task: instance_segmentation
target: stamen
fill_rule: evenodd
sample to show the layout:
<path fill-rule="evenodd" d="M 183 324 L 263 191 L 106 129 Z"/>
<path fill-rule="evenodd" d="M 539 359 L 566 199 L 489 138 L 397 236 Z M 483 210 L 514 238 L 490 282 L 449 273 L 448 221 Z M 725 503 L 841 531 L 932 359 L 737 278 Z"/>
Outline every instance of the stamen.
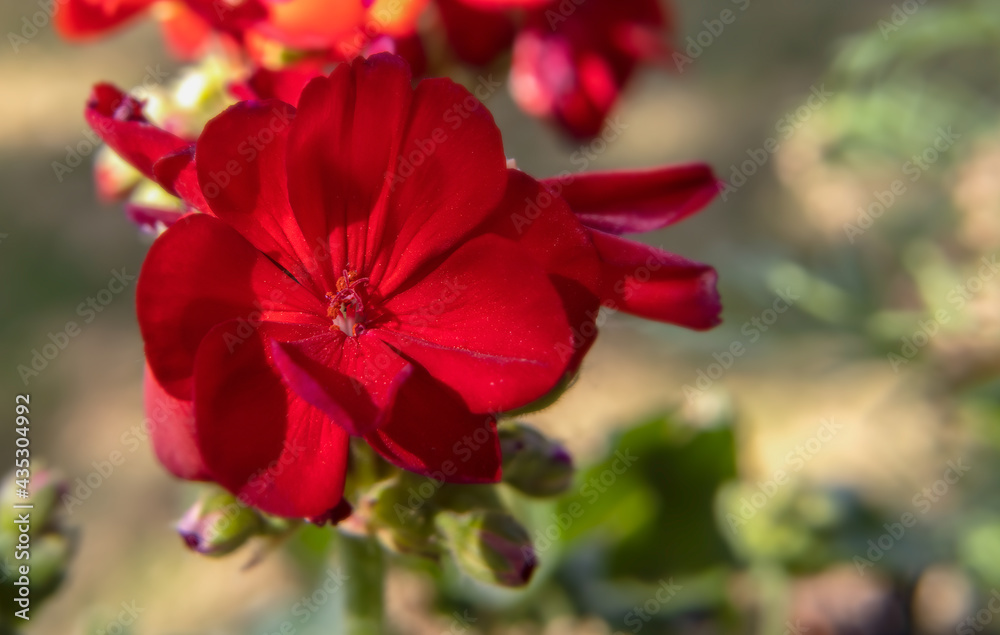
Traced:
<path fill-rule="evenodd" d="M 359 290 L 362 285 L 367 285 L 369 279 L 360 277 L 356 271 L 345 269 L 336 283 L 337 293 L 327 292 L 326 297 L 330 303 L 326 314 L 334 321 L 331 330 L 338 329 L 350 336 L 356 336 L 364 332 L 364 300 Z"/>

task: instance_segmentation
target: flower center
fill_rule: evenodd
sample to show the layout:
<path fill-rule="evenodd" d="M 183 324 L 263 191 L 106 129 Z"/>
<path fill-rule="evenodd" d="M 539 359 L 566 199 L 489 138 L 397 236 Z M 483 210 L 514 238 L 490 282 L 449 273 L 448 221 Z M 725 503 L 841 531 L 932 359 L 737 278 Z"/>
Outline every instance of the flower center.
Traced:
<path fill-rule="evenodd" d="M 325 295 L 329 301 L 327 315 L 334 321 L 331 330 L 339 329 L 348 336 L 361 335 L 365 329 L 365 299 L 362 293 L 362 287 L 367 285 L 369 279 L 360 277 L 357 271 L 345 269 L 336 284 L 337 293 L 329 292 Z"/>

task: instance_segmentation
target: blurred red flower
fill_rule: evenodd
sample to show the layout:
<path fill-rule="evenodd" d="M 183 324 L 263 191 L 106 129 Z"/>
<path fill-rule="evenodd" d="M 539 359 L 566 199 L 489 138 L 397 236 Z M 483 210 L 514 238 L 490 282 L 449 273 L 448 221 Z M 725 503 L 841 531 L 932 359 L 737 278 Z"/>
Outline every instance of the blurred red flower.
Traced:
<path fill-rule="evenodd" d="M 243 0 L 233 3 L 216 0 L 67 0 L 57 3 L 55 23 L 61 35 L 70 40 L 85 40 L 103 35 L 149 10 L 154 10 L 162 25 L 167 40 L 175 54 L 184 58 L 194 57 L 203 52 L 205 42 L 213 30 L 228 34 L 240 42 L 245 30 L 267 17 L 266 0 Z"/>
<path fill-rule="evenodd" d="M 670 21 L 661 9 L 659 0 L 588 0 L 580 4 L 553 1 L 529 12 L 516 38 L 511 73 L 512 93 L 522 109 L 535 116 L 552 118 L 568 132 L 582 138 L 594 136 L 599 132 L 625 86 L 641 63 L 663 59 L 668 49 L 665 41 L 671 27 Z M 486 0 L 464 0 L 481 4 Z"/>
<path fill-rule="evenodd" d="M 215 480 L 263 511 L 287 516 L 318 517 L 337 505 L 342 493 L 349 435 L 361 436 L 389 461 L 405 469 L 455 482 L 490 482 L 499 478 L 500 460 L 493 414 L 520 408 L 546 395 L 577 367 L 595 337 L 599 304 L 693 328 L 716 325 L 719 311 L 714 269 L 620 238 L 619 234 L 660 228 L 702 208 L 719 189 L 711 171 L 701 164 L 643 172 L 582 175 L 541 183 L 506 165 L 500 134 L 488 111 L 466 90 L 445 79 L 424 80 L 413 90 L 404 60 L 381 53 L 302 84 L 301 77 L 271 76 L 257 86 L 279 89 L 289 101 L 261 98 L 239 103 L 212 120 L 194 145 L 146 123 L 136 102 L 107 85 L 98 86 L 86 109 L 88 121 L 120 155 L 201 213 L 182 217 L 153 244 L 139 280 L 138 311 L 148 359 L 147 407 L 173 413 L 152 436 L 161 461 L 181 478 Z"/>
<path fill-rule="evenodd" d="M 374 2 L 314 0 L 122 0 L 65 0 L 57 6 L 56 25 L 62 36 L 70 40 L 85 40 L 104 34 L 149 11 L 159 20 L 172 51 L 181 58 L 192 58 L 202 54 L 212 32 L 224 33 L 233 42 L 243 45 L 255 60 L 262 61 L 270 42 L 301 51 L 327 50 L 334 59 L 350 59 L 366 51 L 374 39 L 380 36 L 404 38 L 412 34 L 417 17 L 429 0 L 378 0 Z"/>
<path fill-rule="evenodd" d="M 557 0 L 433 0 L 439 22 L 455 56 L 468 63 L 485 67 L 513 47 L 511 86 L 516 102 L 529 114 L 553 120 L 571 134 L 584 139 L 597 134 L 639 65 L 664 59 L 672 24 L 657 0 L 588 0 L 582 4 Z M 296 52 L 290 59 L 301 59 L 305 53 L 320 61 L 348 60 L 382 50 L 402 54 L 419 73 L 425 66 L 424 40 L 432 38 L 433 30 L 418 29 L 418 20 L 431 0 L 391 0 L 330 2 L 326 0 L 247 0 L 234 4 L 212 0 L 158 0 L 154 3 L 172 48 L 188 58 L 203 50 L 207 37 L 213 30 L 231 36 L 229 41 L 238 42 L 258 64 L 268 67 L 287 63 L 283 50 Z M 57 23 L 65 37 L 75 39 L 94 36 L 116 26 L 153 5 L 155 0 L 68 0 L 58 10 Z"/>

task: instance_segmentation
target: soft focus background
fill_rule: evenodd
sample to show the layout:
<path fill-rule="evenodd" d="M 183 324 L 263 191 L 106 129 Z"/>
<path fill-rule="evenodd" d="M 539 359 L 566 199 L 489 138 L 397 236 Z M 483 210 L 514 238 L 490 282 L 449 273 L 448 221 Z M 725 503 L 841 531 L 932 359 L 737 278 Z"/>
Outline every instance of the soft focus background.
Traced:
<path fill-rule="evenodd" d="M 488 102 L 520 167 L 537 176 L 706 159 L 730 185 L 723 197 L 700 215 L 645 240 L 719 268 L 725 325 L 705 334 L 610 315 L 577 383 L 557 405 L 529 419 L 568 445 L 581 468 L 579 482 L 562 503 L 522 503 L 543 564 L 529 590 L 518 593 L 486 590 L 429 567 L 396 562 L 389 580 L 389 611 L 396 632 L 534 635 L 645 633 L 875 634 L 1000 632 L 1000 461 L 1000 276 L 1000 6 L 994 2 L 677 0 L 683 71 L 646 72 L 631 88 L 604 143 L 573 145 L 517 110 L 504 90 Z M 326 547 L 319 531 L 308 532 L 289 548 L 209 560 L 186 551 L 171 527 L 195 491 L 174 481 L 156 463 L 141 427 L 142 348 L 133 313 L 134 281 L 93 314 L 85 306 L 117 273 L 136 275 L 148 244 L 116 206 L 97 204 L 92 181 L 90 149 L 81 112 L 91 84 L 102 78 L 128 88 L 153 75 L 172 82 L 177 69 L 150 23 L 84 47 L 65 45 L 47 25 L 15 54 L 6 41 L 0 47 L 0 354 L 3 360 L 0 467 L 13 461 L 14 394 L 31 394 L 32 455 L 65 475 L 79 504 L 61 505 L 79 547 L 59 594 L 31 611 L 30 634 L 258 635 L 329 632 L 339 606 L 331 600 L 304 620 L 295 608 L 321 586 L 329 566 L 315 555 Z M 39 4 L 15 0 L 0 5 L 0 33 L 19 32 Z M 17 372 L 51 337 L 65 346 L 26 386 Z M 60 338 L 69 320 L 81 325 L 79 335 Z M 731 25 L 716 22 L 725 9 L 736 15 Z M 636 460 L 614 465 L 615 451 Z"/>

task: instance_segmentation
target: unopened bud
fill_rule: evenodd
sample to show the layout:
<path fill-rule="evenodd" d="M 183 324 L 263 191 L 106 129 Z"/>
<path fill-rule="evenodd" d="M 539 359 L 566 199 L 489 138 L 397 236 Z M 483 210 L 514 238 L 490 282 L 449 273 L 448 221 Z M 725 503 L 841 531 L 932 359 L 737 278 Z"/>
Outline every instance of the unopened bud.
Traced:
<path fill-rule="evenodd" d="M 28 479 L 17 479 L 17 471 L 9 473 L 0 486 L 0 523 L 3 531 L 9 531 L 16 516 L 26 510 L 30 510 L 31 524 L 30 534 L 36 535 L 50 528 L 57 520 L 54 508 L 67 488 L 65 481 L 56 473 L 39 464 L 33 468 Z M 31 505 L 19 509 L 15 509 L 13 505 Z"/>
<path fill-rule="evenodd" d="M 474 579 L 493 584 L 510 587 L 524 586 L 529 582 L 537 564 L 537 558 L 529 536 L 525 528 L 509 514 L 497 511 L 475 511 L 467 513 L 441 512 L 436 516 L 436 525 L 456 563 L 462 571 Z"/>
<path fill-rule="evenodd" d="M 571 486 L 574 470 L 572 459 L 562 445 L 549 439 L 535 429 L 522 423 L 515 422 L 502 426 L 499 431 L 503 460 L 503 478 L 504 482 L 526 494 L 537 497 L 548 497 L 560 495 Z"/>
<path fill-rule="evenodd" d="M 75 550 L 76 534 L 65 527 L 58 503 L 62 494 L 66 492 L 66 484 L 54 471 L 45 468 L 40 461 L 30 468 L 21 468 L 7 475 L 0 487 L 0 587 L 5 597 L 22 596 L 29 580 L 32 609 L 54 593 L 64 578 Z M 0 633 L 5 633 L 5 623 L 0 618 Z M 9 615 L 10 623 L 20 622 Z"/>
<path fill-rule="evenodd" d="M 255 535 L 266 532 L 267 528 L 263 518 L 256 510 L 243 504 L 229 493 L 219 492 L 206 495 L 192 506 L 179 521 L 177 525 L 178 532 L 189 548 L 202 554 L 212 556 L 221 556 L 231 553 Z"/>

